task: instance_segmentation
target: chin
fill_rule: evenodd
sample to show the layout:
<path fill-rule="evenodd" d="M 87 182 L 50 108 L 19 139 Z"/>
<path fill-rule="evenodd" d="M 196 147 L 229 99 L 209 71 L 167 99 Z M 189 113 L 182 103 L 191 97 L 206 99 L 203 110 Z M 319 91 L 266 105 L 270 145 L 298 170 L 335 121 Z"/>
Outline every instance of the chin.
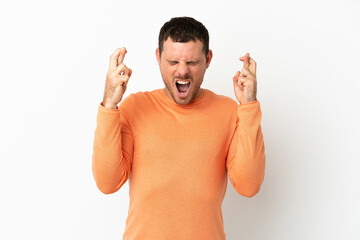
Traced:
<path fill-rule="evenodd" d="M 192 100 L 192 99 L 187 100 L 189 99 L 174 99 L 175 102 L 179 105 L 185 105 L 189 104 Z"/>

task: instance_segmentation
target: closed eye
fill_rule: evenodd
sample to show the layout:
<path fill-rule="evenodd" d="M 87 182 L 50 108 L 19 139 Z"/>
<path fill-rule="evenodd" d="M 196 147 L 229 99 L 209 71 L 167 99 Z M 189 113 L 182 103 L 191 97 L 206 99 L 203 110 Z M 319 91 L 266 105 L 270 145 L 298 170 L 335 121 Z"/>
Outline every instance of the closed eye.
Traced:
<path fill-rule="evenodd" d="M 174 64 L 175 66 L 178 62 L 179 61 L 171 60 L 167 60 L 168 63 L 173 66 Z"/>
<path fill-rule="evenodd" d="M 187 65 L 189 65 L 193 66 L 198 64 L 200 62 L 198 61 L 189 61 L 188 60 Z"/>

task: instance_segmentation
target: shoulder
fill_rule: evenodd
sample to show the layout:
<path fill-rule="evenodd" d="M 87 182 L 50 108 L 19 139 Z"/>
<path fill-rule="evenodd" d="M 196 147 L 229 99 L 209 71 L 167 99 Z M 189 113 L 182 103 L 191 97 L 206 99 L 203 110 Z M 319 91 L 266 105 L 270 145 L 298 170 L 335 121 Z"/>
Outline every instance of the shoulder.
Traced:
<path fill-rule="evenodd" d="M 238 102 L 231 98 L 227 96 L 219 94 L 217 94 L 214 92 L 208 89 L 203 89 L 210 95 L 212 104 L 213 104 L 217 107 L 225 108 L 227 111 L 230 107 L 230 109 L 236 109 L 238 106 Z"/>
<path fill-rule="evenodd" d="M 130 94 L 121 101 L 119 106 L 120 110 L 120 112 L 124 114 L 129 116 L 138 114 L 142 112 L 144 113 L 148 109 L 152 109 L 157 95 L 159 91 L 159 89 L 155 89 L 157 90 L 147 91 L 141 91 L 134 93 Z"/>
<path fill-rule="evenodd" d="M 210 114 L 214 114 L 212 116 L 223 123 L 227 123 L 229 127 L 230 126 L 235 126 L 237 118 L 237 116 L 238 102 L 236 101 L 230 97 L 224 95 L 218 94 L 215 93 L 209 90 L 207 90 L 208 95 L 211 100 L 209 102 L 209 106 Z"/>
<path fill-rule="evenodd" d="M 134 93 L 132 93 L 130 94 L 121 101 L 120 106 L 124 108 L 131 107 L 135 104 L 139 103 L 144 104 L 151 100 L 152 97 L 154 92 L 158 91 L 156 90 L 152 90 L 154 91 L 141 91 Z"/>

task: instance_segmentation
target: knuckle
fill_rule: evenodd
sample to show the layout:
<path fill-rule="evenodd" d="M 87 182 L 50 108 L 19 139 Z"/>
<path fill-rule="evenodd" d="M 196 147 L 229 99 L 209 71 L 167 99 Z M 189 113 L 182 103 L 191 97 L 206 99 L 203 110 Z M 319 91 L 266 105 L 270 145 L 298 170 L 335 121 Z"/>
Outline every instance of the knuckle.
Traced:
<path fill-rule="evenodd" d="M 118 75 L 119 76 L 116 72 L 113 72 L 111 76 L 112 78 L 117 79 L 118 79 Z"/>
<path fill-rule="evenodd" d="M 129 76 L 125 75 L 123 75 L 121 81 L 124 85 L 124 82 L 126 84 L 129 80 Z"/>
<path fill-rule="evenodd" d="M 128 81 L 130 77 L 127 75 L 123 75 L 124 80 L 127 81 Z"/>
<path fill-rule="evenodd" d="M 123 69 L 126 68 L 125 64 L 123 63 L 119 64 L 118 67 L 119 69 Z"/>

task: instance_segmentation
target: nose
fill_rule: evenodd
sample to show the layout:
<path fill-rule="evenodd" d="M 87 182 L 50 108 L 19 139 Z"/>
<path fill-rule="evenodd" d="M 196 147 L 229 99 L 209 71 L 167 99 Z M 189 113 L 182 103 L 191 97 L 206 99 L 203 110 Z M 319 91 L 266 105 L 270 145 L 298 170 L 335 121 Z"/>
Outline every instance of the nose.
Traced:
<path fill-rule="evenodd" d="M 187 77 L 189 74 L 190 73 L 189 68 L 187 64 L 182 62 L 181 64 L 180 62 L 177 70 L 177 75 L 180 77 Z"/>

